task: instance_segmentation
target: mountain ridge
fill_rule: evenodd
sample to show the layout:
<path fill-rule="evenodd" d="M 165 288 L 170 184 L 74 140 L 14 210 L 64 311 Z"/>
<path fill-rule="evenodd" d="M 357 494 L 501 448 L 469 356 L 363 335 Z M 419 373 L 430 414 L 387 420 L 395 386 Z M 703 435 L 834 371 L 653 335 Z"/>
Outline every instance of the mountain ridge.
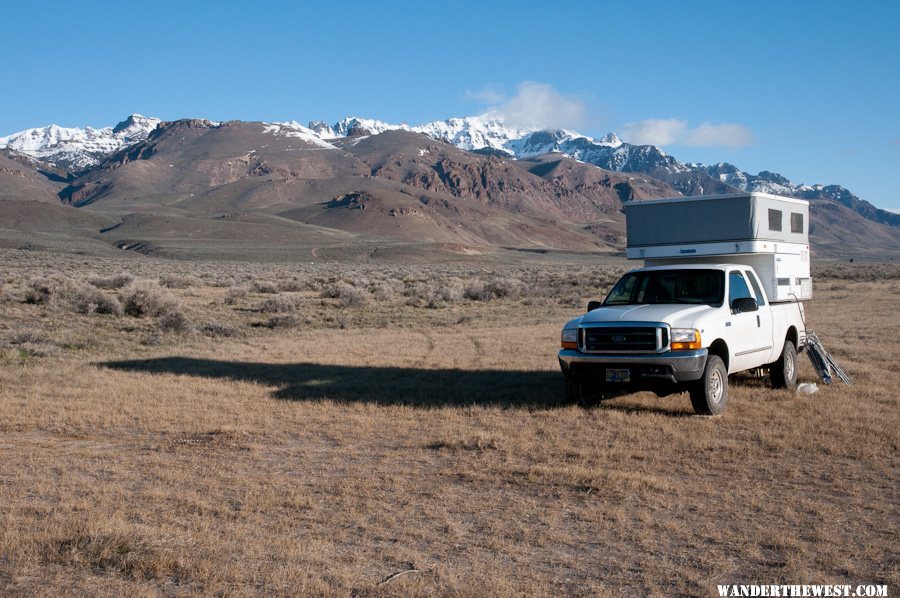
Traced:
<path fill-rule="evenodd" d="M 43 235 L 77 234 L 108 246 L 164 255 L 184 255 L 204 251 L 273 251 L 295 255 L 314 249 L 321 240 L 334 248 L 349 243 L 357 254 L 400 244 L 404 255 L 498 252 L 510 249 L 614 253 L 625 247 L 624 202 L 673 196 L 736 192 L 740 186 L 791 184 L 784 177 L 767 171 L 753 176 L 725 163 L 710 166 L 682 163 L 654 146 L 631 146 L 611 134 L 595 139 L 567 130 L 516 130 L 474 117 L 414 127 L 352 117 L 334 124 L 190 119 L 161 122 L 134 143 L 125 138 L 141 122 L 136 118 L 106 130 L 117 148 L 89 168 L 72 172 L 9 148 L 0 149 L 0 227 L 11 235 L 15 228 L 24 240 L 30 231 Z M 900 256 L 900 228 L 875 220 L 880 213 L 839 186 L 799 186 L 791 191 L 812 195 L 810 237 L 814 251 L 834 256 Z M 91 219 L 81 211 L 121 224 L 91 231 Z M 58 145 L 30 149 L 53 157 Z M 45 219 L 72 219 L 69 228 Z"/>
<path fill-rule="evenodd" d="M 643 173 L 663 181 L 685 195 L 693 195 L 739 191 L 759 191 L 811 200 L 828 199 L 836 201 L 872 221 L 900 227 L 900 215 L 878 208 L 841 185 L 794 183 L 782 175 L 767 170 L 754 175 L 728 163 L 706 164 L 681 162 L 654 145 L 636 145 L 625 142 L 612 132 L 600 138 L 593 138 L 571 130 L 512 127 L 495 115 L 456 117 L 418 125 L 396 124 L 355 116 L 347 117 L 333 124 L 310 120 L 307 127 L 295 121 L 263 123 L 270 134 L 296 137 L 325 149 L 332 149 L 334 140 L 350 137 L 361 137 L 396 130 L 418 132 L 468 151 L 484 154 L 523 159 L 551 153 L 559 153 L 610 171 Z M 55 167 L 79 173 L 98 166 L 107 158 L 148 138 L 163 120 L 134 114 L 112 127 L 77 129 L 54 125 L 29 129 L 0 138 L 0 148 L 7 148 L 43 161 Z M 183 119 L 217 126 L 222 123 L 200 119 Z"/>
<path fill-rule="evenodd" d="M 97 130 L 58 136 L 55 128 L 27 136 L 33 143 L 17 145 L 40 159 L 8 147 L 0 150 L 0 193 L 8 219 L 18 204 L 32 215 L 29 226 L 38 226 L 41 211 L 54 218 L 66 213 L 20 203 L 30 199 L 61 203 L 129 222 L 99 235 L 102 242 L 163 252 L 174 243 L 184 252 L 201 233 L 213 247 L 219 230 L 225 243 L 269 237 L 250 232 L 271 228 L 271 239 L 303 238 L 327 229 L 374 242 L 426 243 L 481 251 L 486 247 L 599 252 L 620 251 L 625 244 L 623 202 L 681 195 L 720 194 L 744 190 L 774 192 L 811 199 L 810 237 L 814 247 L 833 255 L 900 255 L 900 229 L 882 212 L 838 185 L 795 185 L 779 174 L 765 171 L 753 176 L 730 164 L 684 164 L 653 145 L 630 145 L 611 133 L 596 139 L 565 129 L 516 129 L 486 117 L 467 117 L 415 126 L 351 117 L 330 125 L 324 123 L 217 121 L 191 118 L 165 122 L 133 116 L 116 126 L 101 130 L 109 142 L 98 151 Z M 74 155 L 82 139 L 89 167 L 65 170 L 65 164 L 80 163 Z M 284 226 L 291 222 L 296 229 L 288 235 Z"/>

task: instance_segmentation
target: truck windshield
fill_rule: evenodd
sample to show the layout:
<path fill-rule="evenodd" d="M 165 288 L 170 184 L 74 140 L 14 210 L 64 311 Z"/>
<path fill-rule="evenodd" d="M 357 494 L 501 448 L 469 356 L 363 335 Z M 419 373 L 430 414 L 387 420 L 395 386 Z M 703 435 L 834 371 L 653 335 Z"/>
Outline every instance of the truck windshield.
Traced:
<path fill-rule="evenodd" d="M 721 305 L 724 297 L 725 277 L 723 271 L 708 269 L 684 269 L 680 270 L 659 270 L 632 272 L 625 275 L 615 286 L 606 298 L 603 305 L 677 304 L 696 304 Z"/>

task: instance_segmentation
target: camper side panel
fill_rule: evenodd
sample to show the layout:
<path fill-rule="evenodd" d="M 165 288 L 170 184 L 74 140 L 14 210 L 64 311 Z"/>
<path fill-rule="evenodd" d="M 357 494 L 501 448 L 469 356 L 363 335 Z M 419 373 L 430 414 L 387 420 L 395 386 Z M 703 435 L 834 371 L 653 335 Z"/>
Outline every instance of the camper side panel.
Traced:
<path fill-rule="evenodd" d="M 625 203 L 628 247 L 707 243 L 753 239 L 756 232 L 755 215 L 752 198 L 748 196 L 696 201 L 651 202 L 645 203 L 638 201 Z"/>

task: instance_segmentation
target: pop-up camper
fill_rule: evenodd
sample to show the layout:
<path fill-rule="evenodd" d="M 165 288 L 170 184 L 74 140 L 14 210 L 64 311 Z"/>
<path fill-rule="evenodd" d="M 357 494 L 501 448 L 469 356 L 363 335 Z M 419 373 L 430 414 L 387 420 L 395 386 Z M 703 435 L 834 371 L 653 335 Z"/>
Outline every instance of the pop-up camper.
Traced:
<path fill-rule="evenodd" d="M 685 263 L 731 263 L 751 266 L 758 274 L 769 298 L 774 302 L 812 299 L 812 286 L 810 274 L 809 225 L 809 205 L 807 201 L 754 192 L 748 193 L 640 201 L 626 204 L 627 228 L 627 258 L 643 259 L 646 266 L 673 265 Z"/>

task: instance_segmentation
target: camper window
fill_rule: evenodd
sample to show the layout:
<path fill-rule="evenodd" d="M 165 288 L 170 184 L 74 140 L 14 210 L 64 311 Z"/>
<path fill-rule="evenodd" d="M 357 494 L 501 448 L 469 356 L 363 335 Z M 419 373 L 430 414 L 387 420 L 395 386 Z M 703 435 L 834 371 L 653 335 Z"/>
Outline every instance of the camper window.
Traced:
<path fill-rule="evenodd" d="M 769 231 L 782 231 L 782 210 L 768 209 Z"/>
<path fill-rule="evenodd" d="M 803 233 L 804 231 L 803 213 L 791 213 L 791 233 Z"/>

